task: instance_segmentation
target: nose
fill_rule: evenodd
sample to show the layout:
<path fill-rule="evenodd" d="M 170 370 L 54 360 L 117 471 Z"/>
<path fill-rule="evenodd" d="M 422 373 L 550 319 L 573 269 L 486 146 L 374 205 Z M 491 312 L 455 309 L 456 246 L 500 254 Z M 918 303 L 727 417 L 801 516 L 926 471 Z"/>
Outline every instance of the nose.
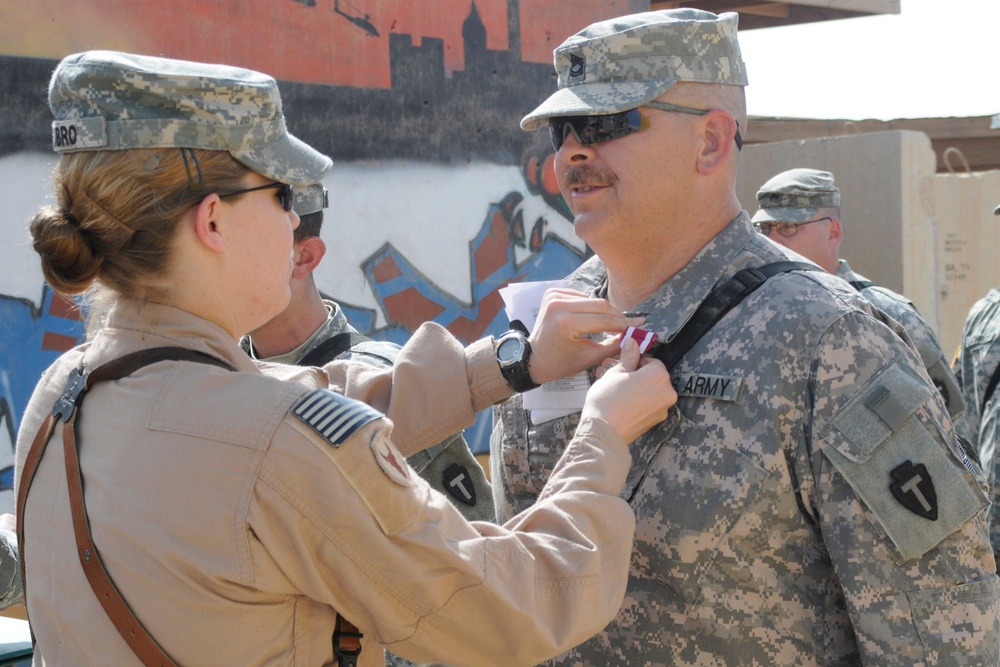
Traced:
<path fill-rule="evenodd" d="M 575 162 L 589 159 L 594 156 L 592 145 L 583 145 L 577 138 L 574 132 L 567 132 L 562 145 L 556 155 L 557 161 L 564 161 Z"/>

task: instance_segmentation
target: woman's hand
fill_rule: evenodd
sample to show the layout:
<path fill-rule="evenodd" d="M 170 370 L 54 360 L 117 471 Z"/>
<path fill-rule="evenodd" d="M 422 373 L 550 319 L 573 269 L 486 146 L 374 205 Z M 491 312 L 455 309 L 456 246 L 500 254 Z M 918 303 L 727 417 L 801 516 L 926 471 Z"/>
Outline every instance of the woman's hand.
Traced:
<path fill-rule="evenodd" d="M 660 360 L 640 356 L 637 343 L 632 339 L 626 337 L 618 364 L 605 364 L 599 378 L 589 389 L 581 417 L 594 417 L 599 418 L 611 425 L 628 444 L 632 442 L 652 427 L 665 419 L 669 409 L 677 400 L 677 395 L 670 381 L 670 375 Z"/>
<path fill-rule="evenodd" d="M 528 366 L 531 378 L 537 385 L 572 375 L 593 367 L 619 352 L 617 336 L 607 338 L 600 342 L 590 339 L 590 335 L 608 332 L 618 334 L 630 326 L 635 326 L 643 322 L 642 318 L 627 318 L 605 299 L 593 298 L 574 290 L 557 288 L 546 291 L 532 332 L 529 337 L 532 351 Z"/>

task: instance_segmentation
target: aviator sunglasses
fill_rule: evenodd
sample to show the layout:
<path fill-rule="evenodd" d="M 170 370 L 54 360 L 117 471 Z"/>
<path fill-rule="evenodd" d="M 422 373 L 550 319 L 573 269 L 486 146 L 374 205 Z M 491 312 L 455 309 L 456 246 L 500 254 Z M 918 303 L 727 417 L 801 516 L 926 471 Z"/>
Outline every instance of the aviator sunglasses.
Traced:
<path fill-rule="evenodd" d="M 649 127 L 649 120 L 636 108 L 627 111 L 598 115 L 562 116 L 549 118 L 550 137 L 554 148 L 558 152 L 570 132 L 581 145 L 589 145 L 623 137 Z M 709 109 L 699 109 L 662 102 L 650 101 L 641 105 L 649 108 L 701 116 L 708 113 Z M 738 149 L 742 149 L 743 141 L 737 121 L 737 129 L 735 140 Z"/>
<path fill-rule="evenodd" d="M 293 186 L 283 183 L 275 182 L 269 184 L 227 193 L 221 193 L 217 196 L 224 198 L 266 189 L 277 189 L 276 195 L 281 206 L 286 212 L 291 211 L 293 206 L 294 194 Z"/>

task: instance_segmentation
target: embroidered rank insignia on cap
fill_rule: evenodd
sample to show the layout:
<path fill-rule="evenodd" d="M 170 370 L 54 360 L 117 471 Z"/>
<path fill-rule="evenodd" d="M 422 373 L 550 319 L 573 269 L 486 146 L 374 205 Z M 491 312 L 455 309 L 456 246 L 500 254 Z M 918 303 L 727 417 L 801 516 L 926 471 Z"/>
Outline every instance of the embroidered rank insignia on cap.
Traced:
<path fill-rule="evenodd" d="M 568 84 L 582 83 L 586 78 L 586 61 L 584 56 L 574 53 L 569 54 L 570 60 L 570 66 L 568 76 Z"/>
<path fill-rule="evenodd" d="M 317 389 L 304 396 L 292 409 L 292 413 L 336 447 L 342 444 L 354 433 L 364 425 L 384 415 L 362 402 L 341 395 L 326 389 Z"/>
<path fill-rule="evenodd" d="M 933 521 L 938 519 L 938 509 L 936 493 L 931 477 L 925 465 L 921 464 L 914 465 L 911 461 L 907 460 L 890 472 L 893 481 L 890 485 L 890 490 L 895 498 L 906 508 L 917 515 Z"/>
<path fill-rule="evenodd" d="M 456 463 L 453 463 L 444 470 L 443 476 L 444 488 L 454 497 L 461 502 L 472 507 L 476 504 L 476 492 L 470 475 L 467 468 Z"/>
<path fill-rule="evenodd" d="M 410 468 L 404 457 L 382 432 L 371 441 L 371 449 L 379 466 L 392 481 L 404 486 L 409 486 L 411 483 Z"/>

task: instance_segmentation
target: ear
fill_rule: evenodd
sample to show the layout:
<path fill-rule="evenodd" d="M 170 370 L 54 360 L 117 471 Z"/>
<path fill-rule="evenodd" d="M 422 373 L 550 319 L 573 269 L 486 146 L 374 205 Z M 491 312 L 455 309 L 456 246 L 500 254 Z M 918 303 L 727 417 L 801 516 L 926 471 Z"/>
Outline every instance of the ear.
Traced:
<path fill-rule="evenodd" d="M 834 218 L 831 222 L 830 227 L 830 240 L 837 240 L 839 241 L 842 237 L 842 228 L 840 220 L 838 218 Z"/>
<path fill-rule="evenodd" d="M 699 173 L 709 175 L 717 171 L 727 164 L 732 151 L 736 150 L 735 139 L 737 128 L 735 119 L 728 113 L 721 109 L 713 109 L 700 118 L 702 131 L 702 146 L 698 155 L 697 166 Z"/>
<path fill-rule="evenodd" d="M 326 246 L 324 241 L 318 236 L 310 236 L 294 244 L 294 249 L 295 259 L 292 277 L 296 279 L 301 279 L 306 277 L 312 273 L 319 264 L 325 255 L 326 251 Z"/>
<path fill-rule="evenodd" d="M 224 212 L 224 207 L 221 200 L 217 194 L 213 193 L 204 198 L 194 209 L 194 233 L 199 242 L 209 249 L 215 252 L 222 252 L 225 248 L 225 239 L 219 228 L 219 222 Z"/>

